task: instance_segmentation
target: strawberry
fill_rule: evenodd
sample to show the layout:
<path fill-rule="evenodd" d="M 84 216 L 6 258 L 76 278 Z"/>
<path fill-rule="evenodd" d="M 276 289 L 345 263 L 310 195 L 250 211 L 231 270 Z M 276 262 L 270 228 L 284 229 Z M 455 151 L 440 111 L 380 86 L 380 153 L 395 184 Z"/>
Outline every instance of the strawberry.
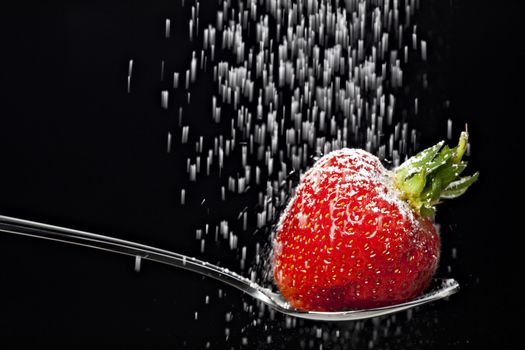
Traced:
<path fill-rule="evenodd" d="M 463 132 L 457 147 L 449 148 L 441 142 L 409 159 L 399 167 L 390 171 L 383 166 L 378 158 L 365 151 L 357 149 L 343 149 L 332 152 L 319 159 L 303 176 L 301 182 L 279 221 L 273 247 L 273 273 L 275 282 L 282 294 L 295 309 L 314 311 L 332 311 L 378 307 L 399 303 L 418 296 L 427 288 L 437 268 L 440 254 L 440 237 L 433 223 L 435 205 L 445 198 L 454 198 L 462 194 L 478 177 L 478 173 L 465 177 L 458 177 L 467 165 L 461 160 L 467 144 L 468 134 Z"/>

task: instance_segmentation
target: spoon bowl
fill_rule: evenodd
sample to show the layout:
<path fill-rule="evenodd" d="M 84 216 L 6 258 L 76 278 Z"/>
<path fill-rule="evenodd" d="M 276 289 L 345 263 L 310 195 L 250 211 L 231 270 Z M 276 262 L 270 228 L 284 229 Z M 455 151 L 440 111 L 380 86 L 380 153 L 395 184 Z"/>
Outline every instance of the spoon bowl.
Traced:
<path fill-rule="evenodd" d="M 136 268 L 140 266 L 142 259 L 153 261 L 181 268 L 210 277 L 234 287 L 262 302 L 279 312 L 292 316 L 306 319 L 328 321 L 349 321 L 366 319 L 390 314 L 409 309 L 450 296 L 459 290 L 459 284 L 453 279 L 434 279 L 432 286 L 426 293 L 417 298 L 403 303 L 377 308 L 331 312 L 305 311 L 295 309 L 286 301 L 282 295 L 260 285 L 249 279 L 229 270 L 192 257 L 169 251 L 133 242 L 102 235 L 21 219 L 4 216 L 0 216 L 0 232 L 8 233 L 62 242 L 131 256 L 135 257 Z"/>

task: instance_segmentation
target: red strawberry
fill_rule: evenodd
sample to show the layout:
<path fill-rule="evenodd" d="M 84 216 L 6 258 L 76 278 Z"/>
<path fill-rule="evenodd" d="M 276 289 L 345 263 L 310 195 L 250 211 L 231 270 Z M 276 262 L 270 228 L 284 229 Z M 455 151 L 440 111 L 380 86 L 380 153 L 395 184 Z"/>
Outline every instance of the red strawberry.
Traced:
<path fill-rule="evenodd" d="M 463 194 L 479 175 L 458 178 L 467 165 L 461 159 L 466 147 L 468 134 L 463 131 L 458 147 L 451 149 L 441 143 L 420 153 L 392 171 L 385 169 L 378 158 L 362 150 L 354 149 L 342 149 L 326 155 L 304 174 L 302 181 L 280 220 L 276 234 L 273 256 L 274 279 L 283 296 L 297 309 L 316 311 L 331 311 L 385 306 L 405 301 L 417 296 L 427 288 L 438 265 L 440 249 L 440 238 L 433 224 L 435 205 L 443 198 L 453 198 Z"/>

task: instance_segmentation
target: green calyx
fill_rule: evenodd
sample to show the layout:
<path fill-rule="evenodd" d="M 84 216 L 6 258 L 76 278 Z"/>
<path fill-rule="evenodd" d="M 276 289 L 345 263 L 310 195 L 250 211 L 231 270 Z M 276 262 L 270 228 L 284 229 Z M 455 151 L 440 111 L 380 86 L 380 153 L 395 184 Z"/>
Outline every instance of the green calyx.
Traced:
<path fill-rule="evenodd" d="M 452 149 L 446 146 L 443 141 L 417 154 L 406 161 L 394 171 L 394 183 L 397 188 L 402 194 L 403 199 L 407 201 L 421 216 L 428 217 L 432 217 L 435 212 L 435 207 L 443 199 L 457 198 L 461 195 L 480 177 L 478 172 L 470 176 L 460 176 L 467 166 L 467 162 L 461 160 L 464 154 L 468 143 L 468 133 L 465 131 L 461 133 L 458 145 Z"/>

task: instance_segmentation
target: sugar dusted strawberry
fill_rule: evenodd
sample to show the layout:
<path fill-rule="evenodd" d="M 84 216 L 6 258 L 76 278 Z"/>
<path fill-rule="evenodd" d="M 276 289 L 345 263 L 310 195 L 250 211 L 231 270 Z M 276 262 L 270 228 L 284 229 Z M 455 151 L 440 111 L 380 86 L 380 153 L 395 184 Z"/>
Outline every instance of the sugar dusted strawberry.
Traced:
<path fill-rule="evenodd" d="M 346 149 L 335 151 L 323 157 L 309 170 L 305 173 L 295 195 L 282 215 L 277 229 L 273 255 L 273 270 L 275 282 L 285 298 L 297 309 L 323 311 L 330 311 L 376 307 L 402 302 L 418 296 L 427 288 L 438 266 L 440 247 L 440 237 L 433 224 L 435 205 L 443 198 L 459 197 L 479 176 L 458 177 L 467 165 L 461 159 L 465 150 L 468 134 L 463 132 L 458 147 L 451 149 L 441 143 L 420 153 L 392 171 L 385 169 L 378 158 L 362 150 Z"/>

